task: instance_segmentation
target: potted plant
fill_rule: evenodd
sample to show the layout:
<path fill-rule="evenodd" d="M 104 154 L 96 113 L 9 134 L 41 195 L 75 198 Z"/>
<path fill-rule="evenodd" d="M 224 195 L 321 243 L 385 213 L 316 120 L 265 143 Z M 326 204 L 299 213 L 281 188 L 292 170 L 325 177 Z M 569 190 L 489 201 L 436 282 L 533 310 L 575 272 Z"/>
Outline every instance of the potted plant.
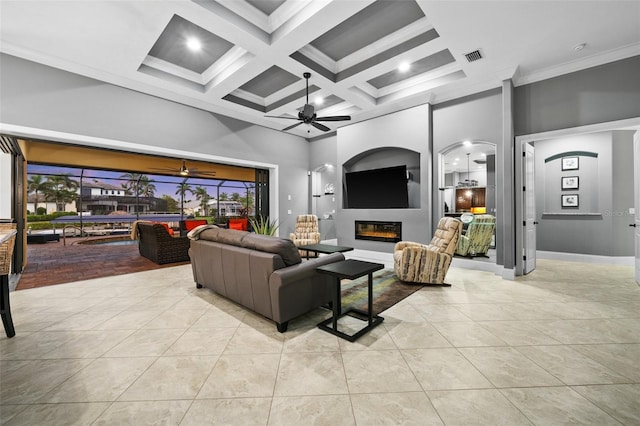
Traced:
<path fill-rule="evenodd" d="M 267 217 L 261 216 L 251 217 L 250 216 L 249 221 L 251 227 L 256 234 L 270 235 L 274 235 L 279 226 L 277 219 L 271 220 Z"/>

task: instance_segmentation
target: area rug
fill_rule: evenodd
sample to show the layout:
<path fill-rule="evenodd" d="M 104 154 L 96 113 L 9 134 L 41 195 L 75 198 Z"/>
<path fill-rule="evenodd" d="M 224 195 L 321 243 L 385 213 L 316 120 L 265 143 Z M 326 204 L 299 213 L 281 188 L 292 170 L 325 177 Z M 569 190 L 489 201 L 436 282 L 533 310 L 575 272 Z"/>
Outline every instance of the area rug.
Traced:
<path fill-rule="evenodd" d="M 378 314 L 399 302 L 423 287 L 421 284 L 410 284 L 401 282 L 396 276 L 392 269 L 384 269 L 373 274 L 373 313 Z M 368 296 L 367 281 L 368 277 L 365 276 L 352 281 L 348 280 L 342 280 L 342 303 L 343 311 L 350 307 L 362 310 L 367 311 Z"/>

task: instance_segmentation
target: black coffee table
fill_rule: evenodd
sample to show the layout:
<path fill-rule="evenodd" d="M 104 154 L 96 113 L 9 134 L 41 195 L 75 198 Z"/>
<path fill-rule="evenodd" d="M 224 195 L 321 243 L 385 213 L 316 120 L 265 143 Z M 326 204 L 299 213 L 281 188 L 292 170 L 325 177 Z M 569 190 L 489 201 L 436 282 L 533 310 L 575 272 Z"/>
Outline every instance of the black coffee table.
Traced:
<path fill-rule="evenodd" d="M 339 252 L 343 252 L 352 251 L 353 249 L 352 247 L 340 246 L 328 244 L 310 244 L 312 245 L 299 246 L 298 249 L 301 250 L 306 250 L 307 254 L 306 255 L 307 260 L 309 257 L 309 253 L 322 254 L 330 254 Z"/>
<path fill-rule="evenodd" d="M 333 317 L 325 320 L 318 324 L 319 328 L 337 336 L 352 342 L 360 337 L 383 322 L 384 318 L 378 315 L 373 315 L 372 311 L 373 293 L 372 285 L 373 281 L 372 276 L 374 272 L 383 269 L 385 265 L 381 264 L 350 259 L 321 266 L 315 269 L 317 272 L 330 275 L 336 277 L 336 300 L 333 305 Z M 363 276 L 368 274 L 368 312 L 363 311 L 351 308 L 344 312 L 341 312 L 341 279 L 348 279 L 352 280 Z M 355 314 L 360 318 L 366 318 L 367 322 L 366 326 L 353 334 L 347 334 L 338 330 L 338 319 L 348 314 Z"/>

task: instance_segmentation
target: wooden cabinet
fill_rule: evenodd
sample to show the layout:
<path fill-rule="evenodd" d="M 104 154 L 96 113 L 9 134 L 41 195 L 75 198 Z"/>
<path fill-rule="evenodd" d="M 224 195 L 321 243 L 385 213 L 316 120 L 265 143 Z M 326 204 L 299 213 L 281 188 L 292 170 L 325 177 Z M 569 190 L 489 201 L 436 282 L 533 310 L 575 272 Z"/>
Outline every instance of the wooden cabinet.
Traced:
<path fill-rule="evenodd" d="M 472 208 L 485 207 L 486 199 L 486 188 L 456 188 L 456 196 L 455 200 L 456 202 L 455 212 L 470 212 Z"/>

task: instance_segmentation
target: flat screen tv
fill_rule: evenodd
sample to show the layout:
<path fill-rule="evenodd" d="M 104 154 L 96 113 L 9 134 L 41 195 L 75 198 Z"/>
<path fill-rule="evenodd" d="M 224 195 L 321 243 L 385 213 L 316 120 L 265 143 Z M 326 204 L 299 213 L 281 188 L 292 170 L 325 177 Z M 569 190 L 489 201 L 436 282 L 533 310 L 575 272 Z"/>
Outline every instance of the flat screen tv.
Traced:
<path fill-rule="evenodd" d="M 347 208 L 370 208 L 375 209 L 408 208 L 407 170 L 405 165 L 400 166 L 345 173 L 345 179 Z"/>

